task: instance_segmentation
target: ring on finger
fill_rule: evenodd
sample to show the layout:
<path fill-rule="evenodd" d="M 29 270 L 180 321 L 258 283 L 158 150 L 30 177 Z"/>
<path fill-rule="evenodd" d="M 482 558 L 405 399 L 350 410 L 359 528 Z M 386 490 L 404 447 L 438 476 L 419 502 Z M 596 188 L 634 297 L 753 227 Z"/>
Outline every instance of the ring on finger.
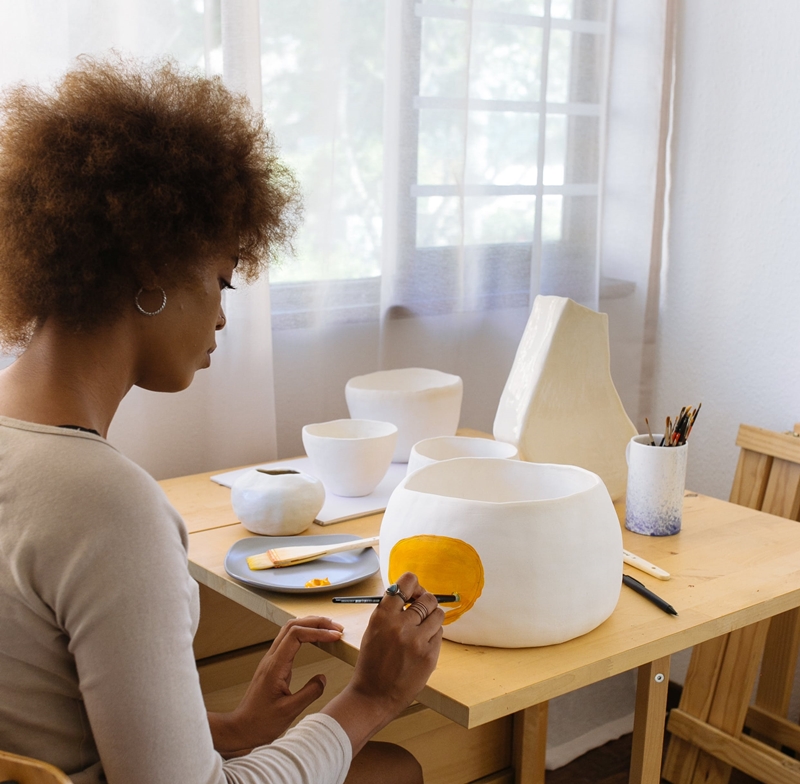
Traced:
<path fill-rule="evenodd" d="M 405 609 L 413 611 L 420 616 L 420 622 L 423 622 L 428 616 L 429 612 L 425 605 L 418 601 L 415 601 Z"/>
<path fill-rule="evenodd" d="M 408 604 L 411 600 L 403 594 L 398 585 L 395 583 L 389 586 L 388 586 L 385 592 L 386 596 L 397 596 L 403 600 L 404 604 Z"/>

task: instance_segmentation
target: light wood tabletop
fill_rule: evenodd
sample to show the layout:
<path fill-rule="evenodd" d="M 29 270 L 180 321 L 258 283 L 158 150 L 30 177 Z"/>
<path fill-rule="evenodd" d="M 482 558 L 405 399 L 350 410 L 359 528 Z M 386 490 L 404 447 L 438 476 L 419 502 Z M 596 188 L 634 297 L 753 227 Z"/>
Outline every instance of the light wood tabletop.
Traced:
<path fill-rule="evenodd" d="M 517 745 L 540 749 L 544 730 L 536 707 L 557 696 L 632 668 L 639 670 L 631 781 L 658 783 L 670 655 L 695 644 L 754 623 L 800 605 L 800 526 L 793 522 L 705 496 L 686 493 L 682 532 L 667 538 L 640 536 L 622 529 L 625 548 L 669 571 L 673 579 L 664 582 L 626 566 L 625 571 L 638 579 L 679 611 L 677 616 L 668 615 L 634 592 L 623 588 L 615 612 L 600 627 L 583 636 L 559 645 L 522 649 L 499 649 L 444 642 L 439 663 L 418 701 L 469 729 L 510 714 L 539 739 Z M 342 640 L 323 649 L 353 665 L 373 606 L 333 604 L 329 593 L 303 595 L 269 592 L 245 586 L 228 577 L 222 565 L 229 546 L 250 534 L 236 519 L 230 504 L 230 491 L 209 480 L 213 472 L 160 482 L 189 528 L 190 571 L 197 581 L 278 625 L 296 617 L 319 613 L 334 618 L 346 627 Z M 365 537 L 379 532 L 380 514 L 323 527 L 315 525 L 305 534 L 347 533 Z M 378 574 L 357 585 L 335 592 L 341 595 L 380 594 L 384 589 Z M 524 778 L 522 767 L 529 764 L 529 755 L 517 758 L 517 780 Z M 543 771 L 543 761 L 536 761 L 536 769 Z"/>

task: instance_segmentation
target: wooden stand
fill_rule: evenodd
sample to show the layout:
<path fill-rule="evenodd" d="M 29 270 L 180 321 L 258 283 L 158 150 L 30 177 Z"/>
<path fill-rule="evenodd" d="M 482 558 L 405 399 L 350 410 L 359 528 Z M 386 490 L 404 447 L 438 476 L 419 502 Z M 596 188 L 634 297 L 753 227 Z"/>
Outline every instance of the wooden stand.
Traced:
<path fill-rule="evenodd" d="M 800 610 L 794 609 L 694 647 L 679 707 L 671 712 L 667 728 L 672 736 L 664 765 L 663 777 L 674 784 L 728 784 L 732 766 L 767 784 L 800 783 L 800 763 L 777 750 L 783 745 L 800 751 L 800 728 L 786 720 L 800 644 Z M 792 433 L 778 433 L 742 424 L 736 441 L 741 450 L 730 499 L 734 503 L 795 520 L 800 520 L 800 423 Z M 749 705 L 760 663 L 761 673 L 754 706 Z M 747 725 L 752 734 L 742 733 Z"/>

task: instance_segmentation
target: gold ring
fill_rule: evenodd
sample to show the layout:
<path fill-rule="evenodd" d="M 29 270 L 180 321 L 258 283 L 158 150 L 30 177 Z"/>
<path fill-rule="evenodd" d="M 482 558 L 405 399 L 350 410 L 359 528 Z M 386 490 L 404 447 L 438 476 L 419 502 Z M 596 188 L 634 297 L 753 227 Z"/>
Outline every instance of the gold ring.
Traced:
<path fill-rule="evenodd" d="M 405 609 L 412 610 L 420 616 L 420 622 L 422 622 L 427 618 L 429 613 L 425 605 L 418 601 L 415 601 Z"/>

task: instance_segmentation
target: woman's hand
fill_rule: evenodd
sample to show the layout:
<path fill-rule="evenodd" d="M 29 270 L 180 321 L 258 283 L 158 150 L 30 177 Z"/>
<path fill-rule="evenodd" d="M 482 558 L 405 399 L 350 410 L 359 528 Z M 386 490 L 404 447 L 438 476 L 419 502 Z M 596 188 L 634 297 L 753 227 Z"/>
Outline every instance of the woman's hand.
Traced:
<path fill-rule="evenodd" d="M 405 573 L 398 580 L 399 594 L 391 596 L 387 594 L 376 607 L 364 635 L 353 677 L 345 690 L 321 710 L 338 721 L 350 738 L 354 756 L 367 740 L 408 706 L 422 689 L 436 665 L 442 641 L 442 625 L 445 615 L 434 596 L 424 589 L 412 573 Z"/>
<path fill-rule="evenodd" d="M 293 661 L 303 642 L 333 642 L 340 639 L 343 627 L 327 618 L 313 616 L 289 621 L 280 631 L 260 663 L 238 707 L 231 714 L 208 713 L 215 749 L 226 758 L 241 756 L 258 746 L 270 743 L 282 735 L 297 716 L 323 693 L 326 681 L 323 675 L 316 675 L 294 694 L 290 690 Z"/>

